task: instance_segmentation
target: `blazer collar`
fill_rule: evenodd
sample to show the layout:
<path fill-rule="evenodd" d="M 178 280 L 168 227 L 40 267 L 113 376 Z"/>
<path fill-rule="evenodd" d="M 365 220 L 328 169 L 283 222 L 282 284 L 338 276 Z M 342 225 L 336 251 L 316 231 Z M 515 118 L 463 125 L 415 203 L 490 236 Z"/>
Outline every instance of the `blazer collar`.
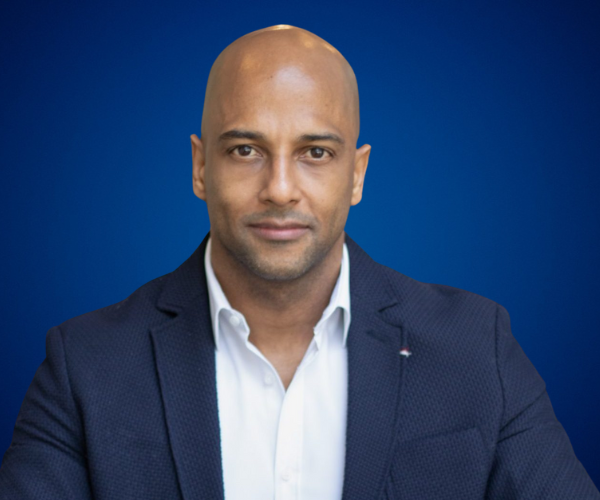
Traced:
<path fill-rule="evenodd" d="M 173 318 L 150 331 L 172 452 L 184 500 L 224 499 L 215 368 L 214 344 L 204 263 L 204 255 L 209 232 L 193 254 L 177 269 L 165 277 L 165 283 L 156 306 Z M 397 431 L 400 396 L 405 360 L 398 352 L 407 342 L 407 333 L 389 313 L 399 302 L 383 267 L 376 263 L 346 233 L 345 240 L 349 254 L 351 321 L 347 339 L 348 359 L 348 403 L 345 468 L 343 500 L 374 500 L 381 497 Z"/>

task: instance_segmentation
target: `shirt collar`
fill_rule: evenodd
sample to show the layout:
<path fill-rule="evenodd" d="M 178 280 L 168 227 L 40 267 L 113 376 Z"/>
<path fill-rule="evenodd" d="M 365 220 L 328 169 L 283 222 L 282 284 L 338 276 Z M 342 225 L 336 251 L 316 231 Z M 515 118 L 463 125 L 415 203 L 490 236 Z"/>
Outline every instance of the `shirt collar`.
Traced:
<path fill-rule="evenodd" d="M 349 257 L 346 243 L 344 242 L 340 273 L 337 280 L 328 305 L 325 309 L 321 318 L 315 327 L 315 331 L 333 314 L 338 307 L 342 309 L 343 317 L 343 344 L 346 345 L 347 337 L 351 318 L 350 307 L 350 290 Z M 204 259 L 206 277 L 207 281 L 209 296 L 211 319 L 215 344 L 217 351 L 219 347 L 219 337 L 220 333 L 219 324 L 220 312 L 224 309 L 230 312 L 234 311 L 224 293 L 220 284 L 217 279 L 212 266 L 211 259 L 211 238 L 209 237 L 206 247 Z M 241 316 L 243 317 L 242 313 L 236 312 Z"/>

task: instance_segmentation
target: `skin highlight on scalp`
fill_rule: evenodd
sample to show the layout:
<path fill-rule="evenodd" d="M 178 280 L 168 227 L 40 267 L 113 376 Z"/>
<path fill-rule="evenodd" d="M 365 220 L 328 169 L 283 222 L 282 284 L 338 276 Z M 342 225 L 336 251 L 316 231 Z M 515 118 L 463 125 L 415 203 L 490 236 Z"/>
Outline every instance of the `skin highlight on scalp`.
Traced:
<path fill-rule="evenodd" d="M 205 96 L 201 130 L 201 135 L 203 139 L 212 128 L 212 120 L 218 120 L 219 112 L 219 102 L 232 96 L 241 81 L 247 84 L 254 81 L 258 86 L 264 78 L 272 78 L 276 73 L 281 78 L 313 79 L 316 84 L 325 86 L 342 95 L 348 120 L 351 125 L 354 144 L 358 138 L 360 127 L 358 87 L 356 77 L 349 63 L 337 49 L 321 38 L 306 30 L 288 25 L 276 25 L 249 33 L 234 41 L 222 51 L 215 61 L 209 74 Z"/>

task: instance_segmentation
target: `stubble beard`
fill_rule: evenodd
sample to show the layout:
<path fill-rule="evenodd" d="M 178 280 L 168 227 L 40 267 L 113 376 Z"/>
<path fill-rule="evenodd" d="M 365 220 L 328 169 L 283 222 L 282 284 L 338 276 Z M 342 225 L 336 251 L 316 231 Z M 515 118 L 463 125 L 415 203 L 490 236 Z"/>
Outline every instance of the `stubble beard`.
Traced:
<path fill-rule="evenodd" d="M 319 241 L 313 238 L 312 242 L 305 251 L 292 261 L 288 259 L 270 259 L 265 253 L 261 253 L 259 248 L 249 242 L 241 240 L 231 240 L 228 245 L 224 243 L 225 248 L 231 256 L 252 274 L 263 280 L 275 282 L 289 282 L 300 278 L 322 262 L 330 250 L 333 243 L 330 245 L 326 242 Z M 295 244 L 288 242 L 269 242 L 273 250 L 272 254 L 277 254 L 277 248 L 281 248 L 282 253 L 286 252 L 286 246 Z"/>

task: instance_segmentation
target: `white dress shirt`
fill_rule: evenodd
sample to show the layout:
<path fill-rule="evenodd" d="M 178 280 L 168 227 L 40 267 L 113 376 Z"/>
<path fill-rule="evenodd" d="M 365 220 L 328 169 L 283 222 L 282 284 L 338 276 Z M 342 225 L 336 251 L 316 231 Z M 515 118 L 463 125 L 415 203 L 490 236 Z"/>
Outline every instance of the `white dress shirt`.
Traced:
<path fill-rule="evenodd" d="M 350 322 L 349 259 L 346 243 L 344 245 L 340 273 L 328 305 L 314 328 L 314 336 L 286 392 L 278 373 L 270 362 L 248 339 L 250 331 L 244 315 L 231 307 L 214 273 L 211 262 L 211 242 L 209 237 L 205 254 L 205 266 L 209 293 L 210 309 L 216 348 L 216 373 L 225 500 L 340 500 L 342 495 L 345 453 L 347 398 L 347 362 L 346 339 Z"/>

